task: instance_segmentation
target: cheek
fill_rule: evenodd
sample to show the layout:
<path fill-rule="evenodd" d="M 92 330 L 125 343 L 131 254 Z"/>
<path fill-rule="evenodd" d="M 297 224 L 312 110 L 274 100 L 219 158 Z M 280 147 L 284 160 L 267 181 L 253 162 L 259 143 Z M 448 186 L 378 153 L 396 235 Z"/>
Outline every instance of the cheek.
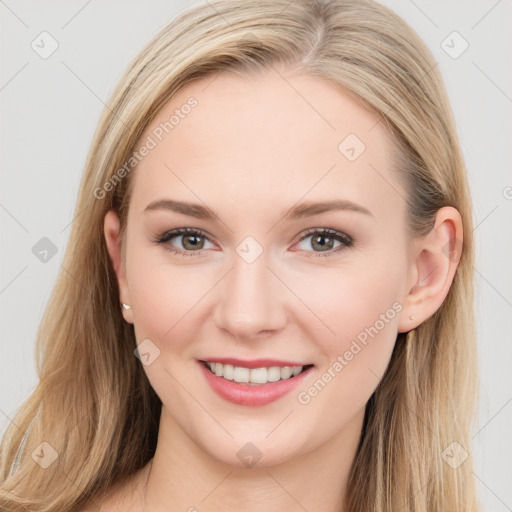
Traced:
<path fill-rule="evenodd" d="M 200 280 L 189 266 L 171 266 L 157 250 L 139 249 L 134 247 L 131 260 L 128 264 L 129 287 L 136 329 L 137 340 L 148 338 L 162 341 L 172 339 L 177 342 L 182 339 L 175 334 L 182 329 L 200 300 L 215 283 L 209 284 L 202 276 Z"/>
<path fill-rule="evenodd" d="M 327 271 L 311 273 L 307 279 L 302 278 L 301 288 L 296 288 L 297 294 L 303 297 L 312 314 L 294 317 L 300 319 L 302 330 L 308 332 L 310 337 L 316 344 L 323 357 L 322 364 L 328 366 L 340 356 L 352 366 L 361 365 L 373 365 L 380 376 L 388 361 L 398 332 L 398 317 L 402 308 L 400 291 L 403 287 L 405 265 L 398 261 L 400 256 L 395 254 L 394 258 L 376 257 L 368 258 L 367 262 L 361 261 L 356 265 L 349 265 Z"/>
<path fill-rule="evenodd" d="M 299 403 L 305 405 L 309 411 L 316 410 L 323 418 L 328 411 L 331 422 L 318 428 L 329 429 L 334 433 L 339 426 L 348 422 L 357 412 L 362 410 L 381 380 L 389 363 L 396 340 L 398 329 L 398 317 L 403 305 L 399 301 L 396 278 L 390 273 L 382 273 L 379 280 L 374 279 L 375 275 L 363 274 L 359 277 L 353 273 L 348 276 L 339 275 L 338 280 L 331 280 L 328 294 L 309 294 L 309 305 L 322 321 L 312 318 L 303 321 L 301 327 L 315 343 L 319 356 L 319 367 L 315 378 L 309 387 L 303 389 L 297 397 Z"/>
<path fill-rule="evenodd" d="M 149 344 L 151 356 L 158 354 L 144 369 L 151 385 L 164 404 L 183 415 L 190 397 L 184 390 L 193 388 L 195 381 L 187 370 L 179 361 L 187 360 L 193 357 L 195 345 L 191 341 L 196 338 L 198 331 L 202 324 L 201 299 L 215 283 L 208 283 L 203 274 L 200 279 L 189 266 L 172 265 L 156 250 L 140 249 L 133 247 L 131 260 L 127 264 L 130 298 L 132 303 L 135 334 L 138 344 L 149 338 L 154 345 Z"/>

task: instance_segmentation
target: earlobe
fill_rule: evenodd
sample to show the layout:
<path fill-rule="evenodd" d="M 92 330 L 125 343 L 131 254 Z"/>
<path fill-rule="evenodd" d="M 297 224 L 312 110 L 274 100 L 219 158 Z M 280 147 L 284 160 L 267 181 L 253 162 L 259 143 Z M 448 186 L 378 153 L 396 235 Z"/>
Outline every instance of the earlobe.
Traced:
<path fill-rule="evenodd" d="M 443 207 L 437 213 L 434 226 L 428 234 L 415 240 L 413 246 L 412 270 L 411 274 L 414 278 L 412 285 L 404 301 L 404 306 L 399 324 L 399 332 L 408 332 L 416 327 L 435 313 L 444 301 L 450 289 L 462 252 L 463 231 L 462 220 L 458 211 L 452 207 Z"/>
<path fill-rule="evenodd" d="M 115 211 L 109 210 L 105 216 L 104 223 L 104 234 L 107 248 L 117 280 L 120 297 L 120 304 L 125 303 L 130 305 L 130 298 L 128 290 L 125 267 L 122 255 L 122 249 L 120 237 L 120 221 Z M 131 309 L 122 308 L 122 314 L 127 322 L 133 323 Z"/>

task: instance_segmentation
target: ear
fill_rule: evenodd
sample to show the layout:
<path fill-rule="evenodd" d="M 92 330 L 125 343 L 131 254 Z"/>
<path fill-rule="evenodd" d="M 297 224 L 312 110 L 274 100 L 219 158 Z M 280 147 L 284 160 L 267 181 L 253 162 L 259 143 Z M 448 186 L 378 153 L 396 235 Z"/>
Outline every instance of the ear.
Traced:
<path fill-rule="evenodd" d="M 120 297 L 120 302 L 131 305 L 126 276 L 125 265 L 120 237 L 120 222 L 116 213 L 112 209 L 105 214 L 104 225 L 104 233 L 107 249 L 116 275 Z M 123 307 L 122 312 L 126 322 L 133 323 L 133 314 L 131 309 L 125 310 Z"/>
<path fill-rule="evenodd" d="M 413 241 L 412 256 L 408 289 L 408 293 L 403 302 L 403 307 L 398 326 L 399 332 L 407 332 L 413 329 L 433 315 L 439 308 L 447 296 L 462 254 L 463 238 L 463 226 L 461 217 L 458 211 L 452 207 L 442 207 L 437 213 L 434 226 L 428 234 Z"/>

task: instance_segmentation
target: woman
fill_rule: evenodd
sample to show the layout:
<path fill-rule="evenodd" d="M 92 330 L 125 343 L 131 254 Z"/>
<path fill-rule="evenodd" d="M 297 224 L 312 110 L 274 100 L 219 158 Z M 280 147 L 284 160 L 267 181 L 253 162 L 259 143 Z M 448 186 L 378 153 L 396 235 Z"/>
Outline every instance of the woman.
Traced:
<path fill-rule="evenodd" d="M 432 57 L 413 31 L 391 11 L 371 1 L 219 1 L 188 10 L 164 29 L 137 57 L 103 113 L 86 165 L 66 257 L 38 337 L 40 383 L 7 432 L 2 445 L 0 508 L 5 511 L 188 510 L 457 511 L 477 511 L 469 451 L 476 390 L 476 357 L 473 331 L 471 205 L 462 157 L 446 94 Z"/>

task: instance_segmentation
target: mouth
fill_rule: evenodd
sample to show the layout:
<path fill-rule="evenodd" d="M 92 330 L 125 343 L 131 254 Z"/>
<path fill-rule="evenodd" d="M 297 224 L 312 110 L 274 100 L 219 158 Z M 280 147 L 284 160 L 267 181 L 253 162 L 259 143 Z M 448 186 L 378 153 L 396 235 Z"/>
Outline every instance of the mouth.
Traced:
<path fill-rule="evenodd" d="M 312 379 L 315 372 L 315 364 L 302 364 L 297 361 L 283 361 L 264 359 L 245 361 L 230 358 L 226 359 L 213 358 L 205 360 L 196 360 L 198 367 L 206 382 L 219 397 L 238 406 L 264 406 L 285 397 L 298 387 L 303 386 Z"/>
<path fill-rule="evenodd" d="M 245 366 L 237 365 L 235 361 L 231 361 L 235 364 L 222 363 L 217 361 L 207 360 L 198 360 L 210 373 L 227 381 L 249 386 L 263 386 L 272 383 L 283 381 L 293 380 L 314 366 L 313 364 L 305 364 L 301 365 L 289 363 L 285 364 L 280 362 L 266 365 L 261 361 L 245 362 Z"/>

